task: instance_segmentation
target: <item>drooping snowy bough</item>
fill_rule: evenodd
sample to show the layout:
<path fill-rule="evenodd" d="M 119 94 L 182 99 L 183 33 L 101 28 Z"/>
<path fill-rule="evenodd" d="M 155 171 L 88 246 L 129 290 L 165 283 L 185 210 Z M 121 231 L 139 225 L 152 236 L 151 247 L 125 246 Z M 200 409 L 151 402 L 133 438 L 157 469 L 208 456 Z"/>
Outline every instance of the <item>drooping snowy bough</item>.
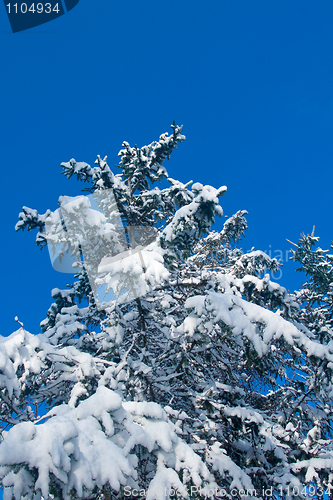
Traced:
<path fill-rule="evenodd" d="M 180 496 L 186 498 L 268 498 L 273 496 L 307 499 L 329 492 L 333 482 L 332 401 L 333 344 L 332 339 L 333 255 L 315 247 L 318 237 L 302 235 L 292 254 L 310 278 L 303 288 L 291 296 L 265 272 L 278 270 L 278 262 L 259 251 L 244 253 L 236 245 L 247 229 L 244 210 L 227 219 L 221 232 L 210 231 L 215 216 L 224 214 L 218 200 L 227 190 L 190 182 L 184 184 L 169 177 L 163 163 L 184 136 L 174 123 L 172 134 L 161 134 L 159 141 L 139 149 L 124 142 L 120 154 L 120 174 L 115 175 L 99 156 L 94 167 L 75 160 L 62 164 L 64 175 L 89 182 L 89 197 L 60 197 L 58 210 L 41 214 L 24 206 L 15 229 L 38 229 L 37 244 L 49 247 L 58 257 L 59 270 L 68 256 L 72 258 L 76 281 L 65 290 L 53 289 L 54 301 L 41 325 L 41 333 L 32 335 L 22 327 L 8 337 L 0 337 L 0 397 L 1 411 L 0 474 L 5 499 L 142 498 L 160 500 Z M 160 189 L 155 183 L 164 180 L 166 187 Z M 99 290 L 106 294 L 102 301 Z"/>

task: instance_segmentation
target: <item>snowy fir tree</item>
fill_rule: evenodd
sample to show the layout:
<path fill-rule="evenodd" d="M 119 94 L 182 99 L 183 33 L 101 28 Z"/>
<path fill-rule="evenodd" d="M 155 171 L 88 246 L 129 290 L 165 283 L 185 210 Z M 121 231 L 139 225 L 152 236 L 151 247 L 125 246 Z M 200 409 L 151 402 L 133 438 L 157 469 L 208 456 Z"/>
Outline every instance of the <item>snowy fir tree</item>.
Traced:
<path fill-rule="evenodd" d="M 261 251 L 243 252 L 238 245 L 247 228 L 244 209 L 225 221 L 221 233 L 210 230 L 216 216 L 224 215 L 218 200 L 227 190 L 190 182 L 184 184 L 168 176 L 164 162 L 185 138 L 180 127 L 172 124 L 172 134 L 163 133 L 158 141 L 141 148 L 122 143 L 118 173 L 113 173 L 104 159 L 98 156 L 94 167 L 74 159 L 62 164 L 64 176 L 86 182 L 86 195 L 59 198 L 59 209 L 41 214 L 24 206 L 15 229 L 37 230 L 37 245 L 48 247 L 56 268 L 71 266 L 75 281 L 64 290 L 52 290 L 53 303 L 41 325 L 41 333 L 30 334 L 22 326 L 8 337 L 0 337 L 0 394 L 1 416 L 0 475 L 4 499 L 132 499 L 165 500 L 171 498 L 291 498 L 308 499 L 319 498 L 333 486 L 332 402 L 333 390 L 333 255 L 317 247 L 318 237 L 303 235 L 294 247 L 293 258 L 309 278 L 302 289 L 292 294 L 270 279 L 269 271 L 277 271 L 279 263 Z"/>

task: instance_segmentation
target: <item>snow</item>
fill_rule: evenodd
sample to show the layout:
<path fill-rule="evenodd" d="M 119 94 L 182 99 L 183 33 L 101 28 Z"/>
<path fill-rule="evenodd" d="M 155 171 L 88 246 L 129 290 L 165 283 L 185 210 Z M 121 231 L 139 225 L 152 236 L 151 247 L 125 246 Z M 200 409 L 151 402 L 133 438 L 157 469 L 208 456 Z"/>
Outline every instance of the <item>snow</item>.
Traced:
<path fill-rule="evenodd" d="M 223 405 L 222 407 L 221 405 L 221 410 L 228 416 L 236 416 L 243 420 L 254 423 L 261 424 L 264 422 L 262 415 L 261 415 L 257 412 L 251 409 L 244 408 L 239 406 L 232 408 Z"/>
<path fill-rule="evenodd" d="M 169 493 L 176 490 L 185 498 L 188 498 L 187 490 L 181 482 L 177 473 L 172 468 L 162 467 L 156 474 L 154 478 L 151 482 L 146 496 L 146 500 L 169 500 Z"/>
<path fill-rule="evenodd" d="M 16 426 L 9 431 L 4 441 L 0 445 L 0 465 L 8 465 L 14 463 L 25 463 L 30 468 L 35 467 L 38 471 L 38 477 L 35 488 L 41 490 L 43 496 L 47 497 L 49 493 L 49 474 L 52 472 L 62 485 L 66 499 L 73 486 L 81 496 L 84 487 L 92 488 L 95 483 L 101 486 L 107 482 L 116 490 L 125 482 L 125 475 L 135 475 L 132 467 L 121 449 L 107 438 L 113 434 L 113 425 L 109 413 L 118 409 L 121 405 L 120 396 L 100 386 L 95 394 L 83 402 L 75 409 L 71 409 L 65 405 L 58 414 L 50 418 L 44 424 L 36 425 L 30 422 L 23 423 Z M 102 424 L 106 429 L 107 433 L 102 432 Z M 5 489 L 5 495 L 9 493 Z"/>
<path fill-rule="evenodd" d="M 43 362 L 44 352 L 38 353 L 36 349 L 41 348 L 44 344 L 42 336 L 34 336 L 27 332 L 21 328 L 7 337 L 0 336 L 0 388 L 6 388 L 10 399 L 14 393 L 18 393 L 20 386 L 16 373 L 20 365 L 25 369 L 20 377 L 22 385 L 30 373 L 38 374 L 43 366 Z"/>
<path fill-rule="evenodd" d="M 163 418 L 164 413 L 161 407 L 157 403 L 149 402 L 124 402 L 123 405 L 124 408 L 131 413 L 140 416 L 144 416 L 159 419 Z"/>
<path fill-rule="evenodd" d="M 298 472 L 302 469 L 306 468 L 307 470 L 310 466 L 313 470 L 318 470 L 325 469 L 332 470 L 333 468 L 333 458 L 311 458 L 307 460 L 297 461 L 291 466 L 291 468 L 294 472 Z"/>
<path fill-rule="evenodd" d="M 305 350 L 308 356 L 315 356 L 322 359 L 326 359 L 333 364 L 332 344 L 325 345 L 311 339 L 293 324 L 282 317 L 279 311 L 274 312 L 247 301 L 232 293 L 232 289 L 229 285 L 229 289 L 224 293 L 209 292 L 206 296 L 197 296 L 189 298 L 185 303 L 186 308 L 195 310 L 195 316 L 189 316 L 180 327 L 176 330 L 180 332 L 187 332 L 192 335 L 197 325 L 202 321 L 201 317 L 204 312 L 213 314 L 215 322 L 222 321 L 232 329 L 234 335 L 242 334 L 250 340 L 255 348 L 259 357 L 261 357 L 268 352 L 268 347 L 273 341 L 282 337 L 291 346 L 300 346 Z M 262 337 L 258 332 L 257 324 L 260 323 L 264 325 Z"/>
<path fill-rule="evenodd" d="M 72 404 L 55 407 L 43 417 L 44 423 L 23 422 L 10 429 L 5 438 L 0 444 L 0 474 L 6 487 L 4 493 L 4 500 L 9 500 L 13 492 L 17 500 L 23 495 L 28 484 L 46 498 L 49 494 L 50 474 L 56 477 L 65 499 L 69 499 L 73 487 L 81 497 L 85 489 L 92 490 L 95 484 L 101 489 L 107 482 L 113 490 L 119 491 L 120 485 L 133 484 L 128 480 L 137 478 L 131 452 L 138 443 L 157 455 L 159 464 L 157 472 L 151 483 L 149 491 L 150 498 L 154 498 L 156 487 L 165 484 L 176 487 L 181 491 L 185 491 L 176 472 L 165 468 L 164 462 L 172 460 L 177 471 L 185 468 L 190 471 L 194 484 L 201 485 L 203 479 L 210 479 L 210 472 L 197 454 L 175 434 L 176 427 L 168 420 L 167 415 L 158 404 L 143 402 L 123 402 L 119 394 L 100 385 L 96 393 L 84 400 L 75 409 Z M 38 475 L 34 486 L 29 472 L 34 467 Z M 13 464 L 20 464 L 14 473 L 7 467 Z M 76 392 L 80 394 L 80 386 Z"/>
<path fill-rule="evenodd" d="M 212 465 L 213 470 L 217 471 L 224 477 L 226 473 L 232 477 L 232 481 L 230 485 L 230 489 L 235 488 L 239 490 L 246 489 L 254 489 L 252 482 L 249 476 L 228 457 L 224 450 L 220 447 L 220 443 L 216 442 L 211 448 L 208 460 Z"/>
<path fill-rule="evenodd" d="M 136 249 L 132 251 L 130 250 L 112 258 L 106 258 L 100 265 L 98 269 L 99 273 L 106 273 L 106 275 L 97 280 L 98 285 L 107 284 L 107 290 L 112 289 L 116 297 L 123 303 L 127 302 L 141 296 L 145 295 L 152 287 L 157 285 L 168 279 L 170 274 L 164 265 L 163 252 L 156 241 L 138 251 Z"/>
<path fill-rule="evenodd" d="M 200 183 L 196 183 L 192 186 L 192 190 L 195 196 L 192 202 L 178 209 L 171 222 L 163 231 L 166 241 L 172 242 L 176 237 L 178 231 L 184 229 L 185 224 L 194 225 L 191 221 L 195 215 L 197 211 L 199 211 L 202 203 L 212 203 L 214 210 L 217 215 L 222 216 L 223 212 L 222 207 L 218 204 L 219 202 L 218 197 L 222 194 L 224 188 L 216 189 L 210 186 L 204 186 Z"/>

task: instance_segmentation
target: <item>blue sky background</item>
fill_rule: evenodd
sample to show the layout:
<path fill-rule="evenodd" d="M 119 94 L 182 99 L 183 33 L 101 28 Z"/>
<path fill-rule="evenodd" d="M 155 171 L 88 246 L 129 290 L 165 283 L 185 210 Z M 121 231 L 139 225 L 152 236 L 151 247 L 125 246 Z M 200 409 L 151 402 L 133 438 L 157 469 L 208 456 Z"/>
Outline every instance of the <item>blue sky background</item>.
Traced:
<path fill-rule="evenodd" d="M 143 1 L 82 0 L 70 13 L 45 25 L 12 35 L 4 6 L 0 5 L 0 67 L 1 161 L 2 183 L 1 195 L 2 231 L 1 259 L 2 271 L 2 314 L 1 335 L 9 335 L 18 325 L 13 321 L 16 314 L 31 333 L 39 333 L 39 325 L 52 301 L 50 293 L 53 287 L 64 287 L 68 276 L 53 272 L 47 251 L 40 251 L 35 244 L 35 233 L 15 233 L 14 226 L 23 205 L 45 212 L 46 208 L 56 209 L 59 195 L 78 195 L 83 185 L 60 175 L 60 163 L 73 158 L 93 164 L 97 154 L 108 155 L 109 166 L 116 164 L 123 140 L 142 146 L 156 140 L 174 120 L 184 126 L 183 131 L 187 138 L 166 164 L 170 176 L 185 182 L 192 180 L 217 187 L 226 184 L 229 191 L 220 201 L 228 217 L 240 209 L 248 210 L 249 231 L 242 247 L 271 251 L 272 256 L 285 256 L 290 246 L 284 238 L 296 241 L 302 231 L 310 233 L 314 224 L 324 249 L 328 247 L 332 238 L 333 82 L 333 5 L 332 1 L 294 0 L 220 0 L 201 2 L 195 0 Z M 294 274 L 295 265 L 286 262 L 279 282 L 291 290 L 300 284 L 302 277 Z"/>

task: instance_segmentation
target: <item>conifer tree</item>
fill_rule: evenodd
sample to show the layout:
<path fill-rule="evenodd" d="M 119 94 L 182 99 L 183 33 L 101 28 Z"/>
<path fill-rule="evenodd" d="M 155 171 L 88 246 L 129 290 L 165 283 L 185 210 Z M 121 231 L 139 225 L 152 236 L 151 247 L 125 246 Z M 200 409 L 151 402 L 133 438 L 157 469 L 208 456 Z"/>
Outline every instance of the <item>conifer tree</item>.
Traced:
<path fill-rule="evenodd" d="M 157 141 L 141 148 L 122 143 L 118 175 L 98 156 L 94 167 L 74 159 L 62 164 L 64 176 L 86 182 L 86 196 L 59 198 L 59 209 L 41 214 L 24 206 L 15 229 L 38 230 L 36 243 L 53 251 L 60 267 L 71 256 L 75 279 L 65 290 L 53 289 L 52 296 L 54 301 L 41 324 L 41 333 L 29 334 L 21 323 L 18 330 L 0 341 L 0 385 L 1 413 L 0 474 L 5 499 L 119 499 L 144 497 L 151 500 L 182 498 L 319 498 L 324 490 L 329 494 L 333 479 L 332 416 L 332 379 L 333 357 L 332 326 L 333 256 L 319 249 L 313 250 L 318 237 L 302 235 L 293 256 L 310 278 L 303 290 L 290 294 L 266 273 L 277 270 L 280 264 L 258 249 L 245 253 L 238 246 L 247 228 L 245 209 L 225 220 L 221 233 L 210 230 L 216 216 L 224 215 L 219 202 L 227 187 L 216 188 L 191 181 L 184 184 L 168 176 L 164 163 L 184 137 L 181 127 L 172 124 L 172 135 L 162 134 Z M 109 300 L 99 300 L 98 291 L 102 286 L 109 294 Z"/>

